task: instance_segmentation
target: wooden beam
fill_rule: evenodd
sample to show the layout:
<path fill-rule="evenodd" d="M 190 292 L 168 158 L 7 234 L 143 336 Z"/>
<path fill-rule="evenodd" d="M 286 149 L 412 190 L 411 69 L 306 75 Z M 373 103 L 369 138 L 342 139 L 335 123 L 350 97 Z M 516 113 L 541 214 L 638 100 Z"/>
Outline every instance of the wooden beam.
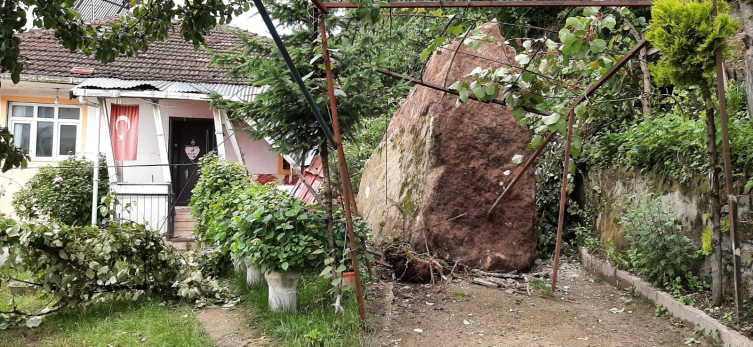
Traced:
<path fill-rule="evenodd" d="M 160 164 L 163 164 L 162 169 L 165 183 L 170 183 L 172 182 L 170 169 L 167 150 L 167 141 L 165 137 L 163 123 L 158 99 L 152 99 L 153 113 L 159 153 L 160 157 Z"/>
<path fill-rule="evenodd" d="M 469 7 L 488 8 L 511 7 L 541 8 L 550 7 L 650 7 L 653 5 L 652 1 L 638 0 L 634 1 L 624 0 L 610 0 L 602 1 L 582 0 L 584 1 L 572 0 L 559 1 L 553 0 L 540 0 L 536 1 L 449 1 L 445 2 L 435 1 L 405 1 L 382 3 L 382 8 L 465 8 Z M 359 8 L 359 4 L 355 4 L 348 2 L 323 2 L 322 4 L 325 9 L 348 8 Z M 313 0 L 315 4 L 318 0 Z"/>
<path fill-rule="evenodd" d="M 224 143 L 224 138 L 222 128 L 221 114 L 219 109 L 212 108 L 213 117 L 214 123 L 214 132 L 216 139 L 217 145 L 216 149 L 219 157 L 226 160 L 226 153 Z"/>
<path fill-rule="evenodd" d="M 226 110 L 218 110 L 228 132 L 229 137 L 235 154 L 237 159 L 238 163 L 241 163 L 244 167 L 246 166 L 244 158 L 238 142 L 232 122 L 227 116 Z M 248 171 L 248 168 L 245 169 Z"/>

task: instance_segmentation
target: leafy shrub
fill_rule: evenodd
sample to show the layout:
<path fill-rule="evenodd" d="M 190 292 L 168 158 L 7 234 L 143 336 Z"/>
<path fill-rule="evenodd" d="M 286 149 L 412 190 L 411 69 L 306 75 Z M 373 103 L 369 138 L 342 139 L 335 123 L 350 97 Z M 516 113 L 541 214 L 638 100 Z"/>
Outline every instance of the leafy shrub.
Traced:
<path fill-rule="evenodd" d="M 596 252 L 600 250 L 600 243 L 598 239 L 594 236 L 590 229 L 582 226 L 579 226 L 572 229 L 572 231 L 575 236 L 575 245 L 579 247 L 585 247 L 590 254 L 594 254 Z"/>
<path fill-rule="evenodd" d="M 618 133 L 608 134 L 599 138 L 597 145 L 592 148 L 589 157 L 591 163 L 598 166 L 615 167 L 630 167 L 653 173 L 661 173 L 677 179 L 682 182 L 688 182 L 693 178 L 707 173 L 709 164 L 706 147 L 706 127 L 704 119 L 689 120 L 677 115 L 667 115 L 650 121 L 637 123 Z M 753 142 L 753 119 L 739 117 L 732 119 L 729 125 L 731 142 L 730 142 L 734 172 L 740 175 L 746 166 L 753 161 L 753 150 L 748 144 Z M 717 141 L 721 141 L 720 135 Z"/>
<path fill-rule="evenodd" d="M 680 285 L 688 289 L 694 289 L 698 281 L 691 268 L 699 254 L 698 250 L 687 236 L 681 235 L 682 227 L 677 222 L 673 212 L 663 207 L 660 200 L 650 195 L 627 197 L 621 205 L 622 211 L 618 221 L 624 228 L 622 232 L 627 242 L 626 255 L 627 264 L 631 270 L 637 271 L 651 281 L 660 285 L 676 287 Z"/>
<path fill-rule="evenodd" d="M 227 253 L 237 231 L 230 222 L 232 217 L 244 203 L 245 198 L 257 185 L 247 173 L 245 167 L 241 164 L 221 159 L 214 153 L 209 153 L 200 160 L 201 175 L 194 189 L 190 204 L 192 216 L 196 221 L 194 233 L 199 244 L 209 244 L 218 246 L 222 255 Z"/>
<path fill-rule="evenodd" d="M 242 214 L 233 215 L 232 227 L 240 231 L 237 235 L 231 249 L 236 254 L 241 257 L 249 256 L 251 263 L 258 265 L 263 273 L 271 271 L 298 271 L 317 268 L 323 265 L 323 255 L 327 237 L 326 218 L 319 210 L 306 206 L 296 198 L 278 189 L 273 185 L 264 185 L 248 204 L 243 205 Z"/>
<path fill-rule="evenodd" d="M 21 190 L 14 195 L 12 202 L 16 215 L 23 219 L 32 220 L 41 218 L 71 226 L 91 224 L 91 210 L 93 175 L 93 162 L 82 159 L 72 157 L 59 163 L 58 167 L 44 167 L 28 181 Z M 98 201 L 109 192 L 108 170 L 100 168 L 99 175 Z M 98 221 L 100 223 L 108 216 L 99 214 Z M 106 166 L 104 157 L 100 157 L 100 166 Z"/>
<path fill-rule="evenodd" d="M 101 228 L 90 226 L 74 226 L 21 223 L 3 218 L 0 222 L 0 254 L 8 252 L 9 259 L 21 259 L 21 261 L 7 261 L 3 266 L 15 271 L 0 271 L 0 279 L 7 282 L 9 273 L 31 272 L 32 279 L 49 299 L 49 307 L 38 313 L 20 312 L 11 300 L 14 311 L 0 313 L 0 326 L 19 325 L 31 319 L 39 320 L 40 315 L 48 314 L 64 308 L 85 307 L 95 302 L 110 300 L 134 300 L 145 294 L 166 299 L 183 299 L 193 301 L 200 305 L 225 301 L 229 296 L 217 281 L 204 275 L 193 253 L 181 254 L 155 232 L 147 229 L 142 225 L 129 222 L 107 224 Z"/>

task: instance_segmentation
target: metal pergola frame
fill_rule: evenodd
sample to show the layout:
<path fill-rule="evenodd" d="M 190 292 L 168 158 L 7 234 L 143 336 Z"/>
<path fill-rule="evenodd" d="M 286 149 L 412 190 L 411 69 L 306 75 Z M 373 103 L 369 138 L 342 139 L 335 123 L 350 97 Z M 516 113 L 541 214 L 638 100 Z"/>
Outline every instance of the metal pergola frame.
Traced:
<path fill-rule="evenodd" d="M 331 9 L 359 8 L 359 4 L 344 2 L 323 2 L 319 0 L 311 0 L 320 12 L 319 24 L 333 125 L 334 139 L 304 84 L 273 24 L 261 0 L 253 0 L 268 29 L 310 105 L 318 120 L 338 154 L 340 174 L 343 179 L 343 197 L 355 277 L 359 314 L 363 322 L 365 318 L 365 309 L 352 218 L 353 210 L 357 209 L 343 150 L 328 48 L 325 20 Z M 521 7 L 536 8 L 559 7 L 652 7 L 652 0 L 606 0 L 602 1 L 584 0 L 562 0 L 484 1 L 404 1 L 381 3 L 380 8 L 464 8 L 473 7 L 482 8 Z M 732 175 L 728 125 L 723 77 L 723 59 L 719 48 L 716 55 L 717 81 L 725 165 L 725 172 L 729 206 L 730 232 L 733 248 L 734 281 L 737 313 L 738 320 L 743 313 L 742 299 L 740 283 L 740 263 L 736 197 L 732 189 Z M 568 130 L 566 138 L 557 235 L 552 280 L 552 289 L 556 290 L 566 203 L 570 154 L 575 114 L 574 108 L 591 96 L 643 48 L 649 44 L 644 39 L 639 42 L 570 106 L 568 114 Z M 499 196 L 487 213 L 491 214 L 504 196 L 515 184 L 518 178 L 530 167 L 546 146 L 554 137 L 556 133 L 551 131 L 533 154 L 529 156 L 521 170 Z M 437 90 L 455 94 L 442 86 L 431 85 L 409 77 L 382 70 L 383 74 Z M 526 109 L 526 111 L 541 114 L 542 110 Z M 716 0 L 714 0 L 714 15 L 716 15 Z"/>

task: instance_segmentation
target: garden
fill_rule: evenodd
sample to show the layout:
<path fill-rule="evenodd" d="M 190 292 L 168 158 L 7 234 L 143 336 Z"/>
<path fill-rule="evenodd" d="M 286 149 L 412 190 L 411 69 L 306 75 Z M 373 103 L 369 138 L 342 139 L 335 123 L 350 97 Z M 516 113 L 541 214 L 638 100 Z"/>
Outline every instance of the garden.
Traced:
<path fill-rule="evenodd" d="M 268 88 L 251 102 L 213 97 L 212 106 L 230 111 L 236 121 L 255 125 L 245 130 L 253 140 L 274 139 L 276 153 L 292 156 L 302 168 L 312 150 L 321 158 L 322 189 L 307 188 L 318 203 L 308 205 L 272 182 L 262 183 L 242 165 L 209 153 L 199 160 L 200 175 L 190 201 L 197 250 L 178 251 L 149 225 L 134 223 L 120 216 L 132 206 L 121 204 L 107 183 L 107 170 L 100 171 L 96 223 L 92 225 L 93 165 L 88 158 L 72 158 L 42 169 L 13 197 L 13 210 L 0 213 L 0 346 L 137 345 L 223 346 L 201 315 L 211 309 L 240 314 L 239 328 L 257 340 L 246 345 L 308 346 L 521 344 L 624 345 L 728 345 L 726 328 L 738 336 L 753 337 L 753 170 L 753 91 L 749 23 L 753 5 L 744 2 L 661 0 L 642 7 L 500 7 L 394 8 L 387 2 L 357 1 L 337 15 L 323 16 L 313 1 L 265 1 L 270 16 L 291 30 L 276 47 L 269 40 L 237 31 L 244 46 L 228 53 L 213 52 L 211 65 L 230 69 L 230 75 Z M 452 141 L 461 128 L 482 124 L 470 110 L 462 117 L 475 121 L 449 128 L 422 106 L 428 126 L 407 126 L 398 116 L 413 98 L 426 99 L 430 88 L 460 111 L 477 104 L 505 109 L 502 115 L 529 137 L 485 132 Z M 250 9 L 248 1 L 180 7 L 165 12 L 150 2 L 135 5 L 134 16 L 165 24 L 178 17 L 197 25 L 180 28 L 183 37 L 199 45 L 208 29 Z M 97 36 L 87 31 L 64 37 L 74 47 L 88 51 L 98 43 L 97 58 L 106 62 L 159 38 L 162 26 L 144 27 L 140 19 L 125 19 L 138 39 L 121 41 L 119 26 Z M 483 227 L 496 222 L 494 239 L 525 229 L 507 221 L 523 195 L 529 196 L 531 253 L 521 255 L 494 248 L 481 254 L 453 253 L 453 247 L 483 244 Z M 489 153 L 495 172 L 465 153 L 464 179 L 425 186 L 452 159 L 430 151 L 440 147 L 484 151 L 477 138 L 492 138 L 511 148 L 524 138 L 523 151 L 509 158 Z M 485 211 L 473 211 L 478 200 L 462 199 L 439 218 L 428 196 L 443 190 L 453 196 L 487 178 L 495 184 L 473 191 Z M 0 128 L 2 171 L 25 167 L 28 159 L 16 149 L 6 128 Z M 626 287 L 579 260 L 583 253 L 633 277 Z M 721 326 L 715 330 L 678 316 L 677 307 L 692 307 Z M 404 135 L 412 147 L 400 151 L 399 169 L 390 172 L 388 153 Z M 47 28 L 71 32 L 59 23 L 75 20 L 49 6 Z M 666 294 L 672 307 L 658 304 L 638 286 Z M 402 183 L 387 182 L 393 172 L 410 173 Z M 422 78 L 433 73 L 445 78 L 442 87 Z M 449 59 L 450 69 L 432 72 L 439 59 Z M 375 160 L 384 161 L 377 175 L 368 173 Z M 361 203 L 378 192 L 385 203 Z M 507 57 L 494 60 L 484 55 L 497 49 Z M 21 67 L 2 64 L 17 79 Z M 526 171 L 530 165 L 530 193 L 525 190 Z M 472 67 L 458 75 L 455 66 Z"/>

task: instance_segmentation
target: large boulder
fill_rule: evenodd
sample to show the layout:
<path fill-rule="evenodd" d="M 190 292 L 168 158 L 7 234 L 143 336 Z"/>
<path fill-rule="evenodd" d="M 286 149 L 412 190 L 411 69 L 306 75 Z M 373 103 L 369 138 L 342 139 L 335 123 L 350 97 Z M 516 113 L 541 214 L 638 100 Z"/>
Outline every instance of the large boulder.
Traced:
<path fill-rule="evenodd" d="M 486 213 L 502 190 L 501 181 L 508 182 L 511 176 L 504 176 L 505 171 L 520 169 L 511 159 L 517 154 L 526 155 L 531 137 L 529 131 L 512 117 L 511 109 L 498 105 L 470 101 L 464 105 L 456 106 L 456 97 L 418 85 L 394 116 L 383 141 L 370 158 L 365 167 L 358 195 L 359 208 L 364 218 L 372 223 L 377 241 L 388 243 L 407 242 L 418 253 L 426 252 L 427 246 L 431 254 L 450 263 L 459 262 L 466 266 L 483 270 L 526 271 L 534 264 L 536 240 L 534 229 L 535 213 L 535 170 L 528 170 L 501 203 L 491 218 Z M 478 29 L 494 37 L 494 42 L 483 42 L 478 51 L 456 42 L 442 49 L 442 54 L 434 54 L 428 63 L 423 80 L 432 84 L 448 86 L 466 75 L 477 66 L 497 68 L 503 66 L 495 60 L 515 65 L 515 50 L 504 43 L 496 23 L 487 23 Z"/>

